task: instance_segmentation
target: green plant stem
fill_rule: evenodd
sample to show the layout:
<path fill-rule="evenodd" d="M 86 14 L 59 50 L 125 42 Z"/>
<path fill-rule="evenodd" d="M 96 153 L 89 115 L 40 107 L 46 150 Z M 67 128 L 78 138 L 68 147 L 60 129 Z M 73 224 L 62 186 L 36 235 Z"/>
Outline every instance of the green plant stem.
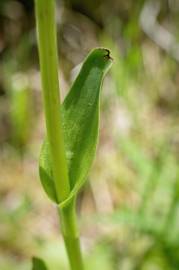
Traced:
<path fill-rule="evenodd" d="M 52 167 L 54 180 L 56 189 L 57 197 L 60 202 L 66 199 L 70 192 L 70 188 L 68 176 L 67 166 L 65 156 L 61 118 L 59 107 L 60 101 L 59 87 L 58 72 L 58 66 L 57 45 L 56 34 L 55 11 L 55 0 L 36 0 L 36 17 L 38 33 L 38 39 L 40 62 L 42 84 L 43 92 L 43 96 L 45 111 L 47 134 L 52 162 Z"/>
<path fill-rule="evenodd" d="M 76 202 L 75 198 L 68 206 L 62 209 L 59 209 L 59 213 L 61 222 L 61 227 L 65 244 L 69 260 L 70 266 L 72 270 L 82 270 L 84 269 L 80 245 L 79 234 L 77 224 L 76 212 L 75 205 L 75 200 Z"/>
<path fill-rule="evenodd" d="M 61 117 L 59 108 L 60 100 L 58 73 L 58 64 L 57 45 L 56 34 L 55 11 L 55 0 L 35 0 L 36 8 L 36 17 L 38 33 L 38 39 L 40 62 L 42 84 L 46 123 L 47 133 L 52 163 L 52 168 L 58 202 L 61 202 L 69 196 L 70 192 L 70 187 L 68 175 L 67 164 L 65 154 L 64 140 L 63 135 Z M 70 264 L 72 270 L 84 270 L 83 265 L 76 219 L 75 200 L 73 200 L 66 208 L 60 209 L 58 206 L 58 211 L 61 219 L 62 229 L 65 244 Z"/>

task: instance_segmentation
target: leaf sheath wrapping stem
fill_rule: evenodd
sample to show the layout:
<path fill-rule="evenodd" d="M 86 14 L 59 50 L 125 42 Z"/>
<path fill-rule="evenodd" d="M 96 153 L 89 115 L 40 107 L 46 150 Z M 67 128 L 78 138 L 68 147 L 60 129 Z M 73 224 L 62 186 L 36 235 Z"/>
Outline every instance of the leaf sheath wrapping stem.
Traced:
<path fill-rule="evenodd" d="M 76 195 L 81 187 L 84 183 L 96 153 L 96 147 L 98 138 L 99 118 L 99 101 L 101 85 L 104 77 L 111 64 L 112 60 L 109 55 L 109 51 L 107 49 L 97 48 L 90 53 L 85 60 L 80 72 L 70 90 L 62 105 L 61 113 L 62 115 L 62 122 L 65 145 L 66 157 L 68 168 L 68 172 L 70 187 L 70 193 L 67 199 L 61 202 L 58 199 L 56 192 L 52 170 L 49 148 L 49 143 L 46 139 L 42 147 L 40 158 L 40 175 L 42 184 L 46 192 L 51 199 L 58 204 L 60 203 L 60 207 L 65 207 Z M 63 179 L 59 180 L 63 182 Z"/>

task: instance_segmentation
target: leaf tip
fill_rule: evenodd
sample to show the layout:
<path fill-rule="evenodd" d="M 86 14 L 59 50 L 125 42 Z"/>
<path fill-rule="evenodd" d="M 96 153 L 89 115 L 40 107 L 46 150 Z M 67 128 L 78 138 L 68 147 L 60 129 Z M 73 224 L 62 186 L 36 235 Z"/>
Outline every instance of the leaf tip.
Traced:
<path fill-rule="evenodd" d="M 105 57 L 110 60 L 112 61 L 115 60 L 111 57 L 110 53 L 111 53 L 109 49 L 104 48 L 104 49 L 106 52 L 106 53 Z"/>
<path fill-rule="evenodd" d="M 32 270 L 47 270 L 47 267 L 45 263 L 42 259 L 39 258 L 34 256 L 33 258 L 32 256 Z"/>

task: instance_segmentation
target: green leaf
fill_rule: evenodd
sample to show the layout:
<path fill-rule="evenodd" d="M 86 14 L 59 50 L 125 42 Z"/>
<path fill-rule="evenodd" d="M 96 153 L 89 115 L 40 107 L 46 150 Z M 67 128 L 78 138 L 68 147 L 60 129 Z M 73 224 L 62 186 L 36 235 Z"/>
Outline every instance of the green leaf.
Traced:
<path fill-rule="evenodd" d="M 80 72 L 63 103 L 61 108 L 62 116 L 66 155 L 71 192 L 68 198 L 64 202 L 60 202 L 62 207 L 69 203 L 71 199 L 75 196 L 84 183 L 92 163 L 95 155 L 98 136 L 99 118 L 99 98 L 102 81 L 112 62 L 107 49 L 97 48 L 92 51 L 85 60 Z M 58 203 L 55 188 L 48 144 L 46 139 L 43 145 L 40 156 L 40 176 L 42 184 L 47 194 L 54 202 Z M 59 181 L 63 181 L 63 179 L 59 179 Z"/>
<path fill-rule="evenodd" d="M 33 257 L 32 260 L 32 270 L 48 270 L 43 260 L 39 258 L 35 257 Z"/>

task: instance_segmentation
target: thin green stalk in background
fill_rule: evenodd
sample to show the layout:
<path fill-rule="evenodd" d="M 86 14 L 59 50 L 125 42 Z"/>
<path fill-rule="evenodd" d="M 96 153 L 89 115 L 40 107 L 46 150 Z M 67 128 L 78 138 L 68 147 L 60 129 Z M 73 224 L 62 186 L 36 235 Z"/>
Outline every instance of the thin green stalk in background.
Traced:
<path fill-rule="evenodd" d="M 70 190 L 70 185 L 68 176 L 67 165 L 65 154 L 64 142 L 62 128 L 61 116 L 59 110 L 60 96 L 59 92 L 58 69 L 57 43 L 56 36 L 55 11 L 55 0 L 35 0 L 36 8 L 36 17 L 38 33 L 38 39 L 40 63 L 44 105 L 46 122 L 47 136 L 48 139 L 55 187 L 58 202 L 62 202 L 69 196 Z M 62 230 L 68 255 L 70 264 L 72 270 L 82 270 L 83 266 L 76 222 L 75 204 L 74 200 L 66 208 L 60 209 L 59 207 L 59 213 L 61 218 Z M 63 181 L 59 180 L 63 179 Z"/>

